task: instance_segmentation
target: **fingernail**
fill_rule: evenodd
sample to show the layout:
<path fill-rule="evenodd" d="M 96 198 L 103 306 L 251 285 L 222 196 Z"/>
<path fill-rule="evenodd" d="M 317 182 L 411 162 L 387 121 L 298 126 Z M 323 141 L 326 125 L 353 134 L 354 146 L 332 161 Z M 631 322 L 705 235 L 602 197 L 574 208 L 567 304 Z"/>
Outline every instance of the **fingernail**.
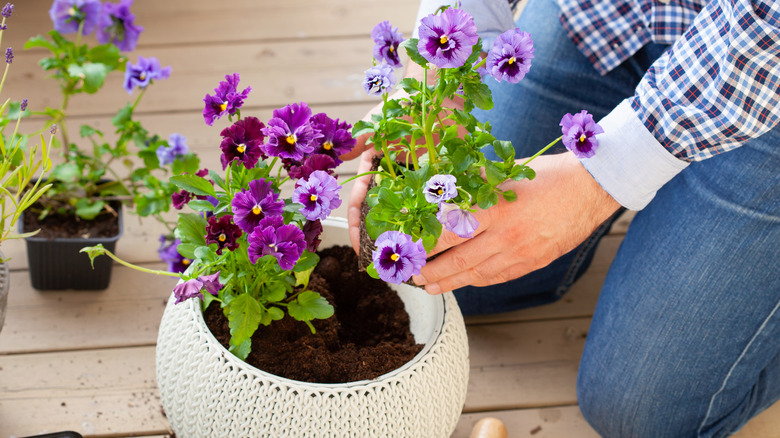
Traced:
<path fill-rule="evenodd" d="M 428 294 L 432 294 L 433 295 L 441 293 L 441 289 L 439 285 L 436 283 L 432 283 L 434 284 L 427 285 L 425 289 Z"/>
<path fill-rule="evenodd" d="M 414 275 L 412 278 L 413 281 L 416 285 L 421 286 L 426 284 L 426 280 L 424 276 L 420 275 Z"/>

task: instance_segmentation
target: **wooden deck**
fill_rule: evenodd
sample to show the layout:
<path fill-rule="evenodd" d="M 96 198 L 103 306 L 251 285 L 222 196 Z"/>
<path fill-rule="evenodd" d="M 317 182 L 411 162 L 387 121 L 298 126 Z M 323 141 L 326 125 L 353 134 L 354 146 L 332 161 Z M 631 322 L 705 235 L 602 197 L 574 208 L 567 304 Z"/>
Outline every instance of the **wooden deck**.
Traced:
<path fill-rule="evenodd" d="M 154 56 L 174 69 L 170 79 L 155 84 L 138 107 L 147 128 L 162 135 L 180 132 L 207 163 L 217 163 L 218 128 L 205 127 L 200 116 L 201 100 L 226 73 L 240 72 L 243 85 L 254 88 L 242 112 L 267 119 L 273 109 L 291 102 L 306 101 L 317 111 L 354 122 L 376 103 L 361 90 L 362 73 L 371 63 L 370 28 L 386 18 L 409 36 L 416 11 L 417 0 L 331 0 L 324 2 L 309 0 L 215 2 L 207 0 L 136 1 L 137 22 L 146 29 L 132 58 Z M 155 381 L 154 354 L 158 325 L 174 280 L 141 274 L 122 267 L 115 267 L 110 288 L 104 291 L 38 291 L 31 288 L 23 242 L 7 242 L 2 249 L 11 259 L 11 285 L 6 322 L 0 335 L 0 437 L 23 436 L 71 429 L 89 437 L 168 436 L 171 432 L 161 407 Z M 602 243 L 592 267 L 564 300 L 553 305 L 501 315 L 467 319 L 472 370 L 465 408 L 454 437 L 468 437 L 474 422 L 485 416 L 497 416 L 506 423 L 511 437 L 580 438 L 596 436 L 577 409 L 575 386 L 578 363 L 600 286 L 630 220 L 626 217 Z M 32 110 L 59 105 L 57 90 L 36 65 L 42 51 L 21 51 L 25 39 L 50 30 L 47 12 L 51 0 L 26 0 L 17 3 L 2 45 L 15 47 L 16 55 L 4 97 L 29 99 Z M 121 78 L 114 77 L 99 95 L 73 100 L 72 132 L 82 121 L 107 128 L 112 113 L 131 98 L 120 86 Z M 130 215 L 117 252 L 127 260 L 161 268 L 156 256 L 157 238 L 161 230 L 151 221 L 140 222 Z M 780 437 L 780 404 L 753 420 L 738 436 L 744 438 Z M 35 129 L 35 121 L 24 121 L 27 133 Z M 355 173 L 353 162 L 344 171 Z"/>

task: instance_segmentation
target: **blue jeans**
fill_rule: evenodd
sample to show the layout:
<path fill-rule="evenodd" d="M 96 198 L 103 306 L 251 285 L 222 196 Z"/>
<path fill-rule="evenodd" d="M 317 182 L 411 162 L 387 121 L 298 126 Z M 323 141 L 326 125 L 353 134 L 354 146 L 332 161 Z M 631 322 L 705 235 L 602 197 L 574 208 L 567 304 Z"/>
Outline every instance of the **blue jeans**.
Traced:
<path fill-rule="evenodd" d="M 775 129 L 735 150 L 689 166 L 659 191 L 653 201 L 636 215 L 610 269 L 602 289 L 581 360 L 577 388 L 579 404 L 584 416 L 601 435 L 608 437 L 725 437 L 780 398 L 780 182 L 780 129 Z M 598 74 L 570 41 L 558 23 L 558 8 L 554 0 L 531 0 L 516 25 L 532 35 L 536 51 L 530 72 L 518 85 L 491 83 L 496 108 L 478 116 L 492 122 L 495 137 L 512 140 L 519 156 L 528 156 L 560 134 L 558 123 L 562 115 L 587 109 L 598 120 L 632 92 L 648 66 L 667 48 L 652 43 L 604 77 Z M 516 280 L 492 287 L 469 287 L 454 292 L 465 313 L 494 313 L 557 300 L 587 267 L 596 244 L 609 227 L 609 221 L 578 248 L 543 269 Z"/>

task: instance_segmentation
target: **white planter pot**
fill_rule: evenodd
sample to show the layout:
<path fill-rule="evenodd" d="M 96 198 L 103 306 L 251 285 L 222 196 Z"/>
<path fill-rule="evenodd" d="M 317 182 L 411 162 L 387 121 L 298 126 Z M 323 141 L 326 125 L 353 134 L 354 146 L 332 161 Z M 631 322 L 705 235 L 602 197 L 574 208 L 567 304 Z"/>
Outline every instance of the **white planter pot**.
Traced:
<path fill-rule="evenodd" d="M 306 383 L 278 377 L 249 365 L 229 353 L 214 337 L 205 324 L 197 301 L 192 300 L 176 305 L 169 299 L 161 322 L 156 353 L 157 378 L 163 407 L 174 431 L 179 438 L 231 437 L 353 437 L 424 438 L 449 437 L 457 424 L 465 400 L 469 373 L 468 348 L 465 325 L 454 297 L 450 294 L 431 296 L 420 289 L 406 285 L 392 286 L 403 300 L 410 317 L 410 328 L 417 342 L 425 344 L 423 350 L 402 367 L 372 380 L 335 384 Z M 324 222 L 323 247 L 349 243 L 346 221 L 330 219 Z"/>

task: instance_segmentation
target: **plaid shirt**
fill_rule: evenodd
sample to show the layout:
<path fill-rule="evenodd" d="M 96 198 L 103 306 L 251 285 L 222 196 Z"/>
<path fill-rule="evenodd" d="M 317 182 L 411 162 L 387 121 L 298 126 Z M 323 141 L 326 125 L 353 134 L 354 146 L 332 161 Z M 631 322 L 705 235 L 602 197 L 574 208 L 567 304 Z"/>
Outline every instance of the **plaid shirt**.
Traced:
<path fill-rule="evenodd" d="M 746 141 L 772 129 L 780 118 L 780 2 L 769 0 L 676 0 L 666 3 L 655 0 L 558 0 L 562 10 L 561 22 L 577 46 L 601 73 L 608 72 L 649 42 L 672 44 L 671 49 L 648 70 L 630 101 L 631 106 L 643 124 L 667 151 L 683 161 L 701 160 L 737 147 Z"/>

